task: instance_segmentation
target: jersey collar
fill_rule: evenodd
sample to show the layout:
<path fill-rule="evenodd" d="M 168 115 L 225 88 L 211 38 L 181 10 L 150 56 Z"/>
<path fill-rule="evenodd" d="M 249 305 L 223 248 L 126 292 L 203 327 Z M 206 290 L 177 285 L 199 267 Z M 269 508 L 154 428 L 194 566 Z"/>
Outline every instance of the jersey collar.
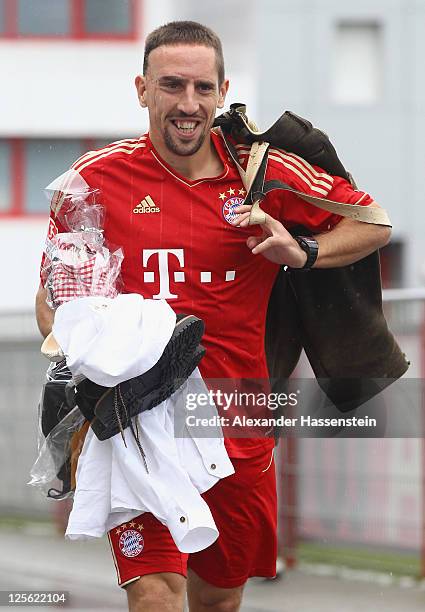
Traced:
<path fill-rule="evenodd" d="M 164 160 L 161 157 L 152 144 L 149 133 L 147 135 L 147 146 L 157 163 L 176 179 L 191 187 L 207 182 L 213 182 L 220 181 L 226 177 L 233 168 L 234 164 L 227 151 L 221 135 L 212 130 L 211 131 L 211 136 L 212 142 L 219 156 L 224 168 L 223 172 L 219 175 L 215 177 L 200 178 L 195 181 L 191 181 L 181 175 Z"/>

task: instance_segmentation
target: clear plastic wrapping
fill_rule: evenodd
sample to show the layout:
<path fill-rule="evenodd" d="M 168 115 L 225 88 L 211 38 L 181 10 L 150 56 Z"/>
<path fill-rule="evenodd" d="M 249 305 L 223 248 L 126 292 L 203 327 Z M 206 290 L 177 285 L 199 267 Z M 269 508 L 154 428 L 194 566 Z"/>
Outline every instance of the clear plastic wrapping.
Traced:
<path fill-rule="evenodd" d="M 117 296 L 119 292 L 118 280 L 123 256 L 122 250 L 118 249 L 112 252 L 104 246 L 102 233 L 97 231 L 82 231 L 84 232 L 64 233 L 58 234 L 51 239 L 47 253 L 47 258 L 45 287 L 47 291 L 47 302 L 50 307 L 55 309 L 65 302 L 81 297 L 98 296 L 113 298 Z"/>
<path fill-rule="evenodd" d="M 52 309 L 56 309 L 66 302 L 85 297 L 99 297 L 114 298 L 119 294 L 121 286 L 120 271 L 124 255 L 121 248 L 114 248 L 105 242 L 104 235 L 105 208 L 101 203 L 101 191 L 91 188 L 77 172 L 70 170 L 53 181 L 46 189 L 53 215 L 51 224 L 55 229 L 49 233 L 44 254 L 41 275 L 43 284 L 47 291 L 47 303 Z M 50 333 L 41 347 L 44 355 L 53 361 L 63 360 L 49 366 L 40 399 L 39 414 L 38 456 L 30 472 L 30 485 L 35 486 L 54 499 L 63 499 L 72 495 L 75 487 L 75 470 L 89 424 L 75 403 L 75 383 L 64 359 L 64 353 Z M 60 227 L 61 232 L 57 233 L 56 224 Z"/>
<path fill-rule="evenodd" d="M 120 271 L 124 253 L 121 248 L 108 247 L 103 236 L 104 218 L 104 208 L 99 202 L 101 195 L 99 190 L 86 189 L 79 192 L 75 191 L 66 194 L 62 193 L 60 205 L 56 205 L 58 222 L 69 231 L 54 235 L 47 239 L 42 272 L 42 279 L 47 292 L 47 303 L 53 309 L 70 300 L 82 297 L 95 296 L 114 298 L 120 291 Z M 56 201 L 60 196 L 56 195 Z"/>
<path fill-rule="evenodd" d="M 31 480 L 28 484 L 39 488 L 50 497 L 58 499 L 63 499 L 72 495 L 74 487 L 72 465 L 75 458 L 72 454 L 79 453 L 80 447 L 79 443 L 84 431 L 86 421 L 80 410 L 75 404 L 72 382 L 72 376 L 64 361 L 58 364 L 51 364 L 48 368 L 40 399 L 39 412 L 38 456 L 30 471 Z M 60 485 L 62 490 L 58 489 Z"/>

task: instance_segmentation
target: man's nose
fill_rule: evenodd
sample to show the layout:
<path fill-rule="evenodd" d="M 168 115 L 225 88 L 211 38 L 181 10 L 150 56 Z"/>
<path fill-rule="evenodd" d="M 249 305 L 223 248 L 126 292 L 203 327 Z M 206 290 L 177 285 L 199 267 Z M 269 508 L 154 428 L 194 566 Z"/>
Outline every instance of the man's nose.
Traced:
<path fill-rule="evenodd" d="M 180 97 L 178 105 L 178 110 L 188 115 L 193 115 L 197 113 L 199 109 L 199 101 L 197 100 L 196 91 L 193 85 L 187 85 Z"/>

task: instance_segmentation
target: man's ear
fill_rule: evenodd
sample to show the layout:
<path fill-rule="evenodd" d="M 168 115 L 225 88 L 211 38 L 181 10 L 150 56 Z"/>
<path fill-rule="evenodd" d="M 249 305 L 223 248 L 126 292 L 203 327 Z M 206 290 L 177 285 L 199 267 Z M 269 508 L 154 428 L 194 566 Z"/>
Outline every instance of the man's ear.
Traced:
<path fill-rule="evenodd" d="M 141 75 L 137 75 L 135 79 L 135 84 L 139 101 L 140 105 L 144 108 L 147 107 L 146 96 L 146 80 L 145 76 Z"/>
<path fill-rule="evenodd" d="M 229 80 L 224 80 L 219 89 L 219 97 L 217 105 L 218 108 L 223 108 L 225 103 L 225 99 L 229 88 Z"/>

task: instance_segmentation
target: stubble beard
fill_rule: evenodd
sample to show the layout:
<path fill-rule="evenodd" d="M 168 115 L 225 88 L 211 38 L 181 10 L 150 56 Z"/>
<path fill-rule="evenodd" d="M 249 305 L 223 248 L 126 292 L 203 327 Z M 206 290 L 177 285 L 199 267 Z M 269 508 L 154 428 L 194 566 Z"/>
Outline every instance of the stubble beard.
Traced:
<path fill-rule="evenodd" d="M 167 148 L 174 154 L 182 156 L 190 156 L 195 154 L 202 146 L 205 140 L 206 136 L 206 132 L 203 132 L 196 141 L 187 143 L 183 143 L 179 142 L 169 133 L 168 129 L 165 129 L 164 134 L 164 142 Z"/>

